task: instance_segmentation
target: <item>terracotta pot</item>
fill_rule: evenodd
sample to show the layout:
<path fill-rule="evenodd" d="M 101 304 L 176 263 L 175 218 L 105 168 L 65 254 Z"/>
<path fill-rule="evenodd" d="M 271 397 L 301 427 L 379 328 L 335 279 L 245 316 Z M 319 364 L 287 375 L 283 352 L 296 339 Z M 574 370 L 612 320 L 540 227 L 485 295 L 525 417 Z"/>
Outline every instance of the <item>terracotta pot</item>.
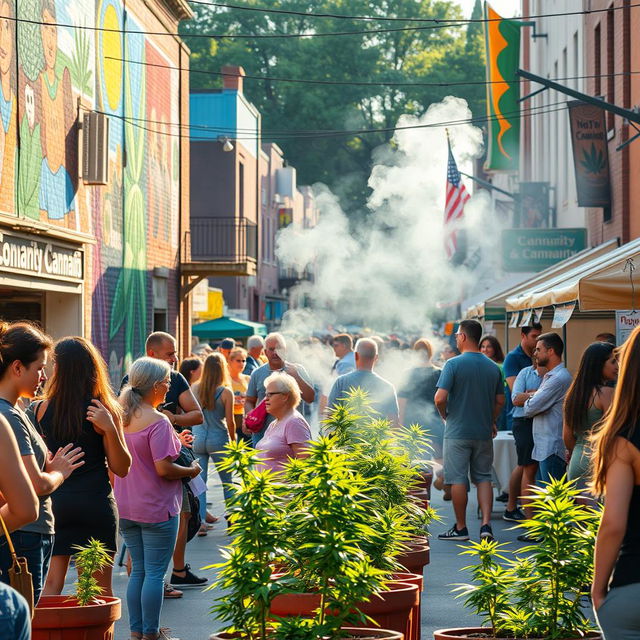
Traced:
<path fill-rule="evenodd" d="M 418 482 L 418 486 L 423 489 L 426 490 L 430 498 L 430 491 L 433 479 L 433 472 L 430 470 L 423 469 L 419 471 L 420 476 L 420 480 Z"/>
<path fill-rule="evenodd" d="M 506 639 L 496 639 L 494 636 L 490 635 L 490 629 L 483 627 L 468 627 L 466 628 L 445 629 L 434 631 L 434 640 L 458 640 L 461 638 L 481 638 L 485 640 L 508 640 Z M 583 637 L 594 640 L 602 640 L 602 635 L 596 632 L 592 632 Z M 489 635 L 469 635 L 472 634 L 482 634 L 486 633 Z M 578 638 L 573 639 L 566 639 L 569 640 L 582 640 Z M 542 639 L 531 639 L 529 640 L 540 640 Z M 514 640 L 522 640 L 520 639 L 511 639 Z"/>
<path fill-rule="evenodd" d="M 416 545 L 420 546 L 429 545 L 429 538 L 426 536 L 413 536 L 406 545 L 411 546 L 416 546 Z"/>
<path fill-rule="evenodd" d="M 407 572 L 423 575 L 424 567 L 430 562 L 430 547 L 427 545 L 419 545 L 409 544 L 409 550 L 395 557 L 401 566 L 405 568 Z"/>
<path fill-rule="evenodd" d="M 78 606 L 75 598 L 67 595 L 41 596 L 37 606 L 32 624 L 32 640 L 58 640 L 62 638 L 66 640 L 114 640 L 114 623 L 121 617 L 121 602 L 119 598 L 113 597 L 101 597 L 102 604 L 92 604 L 85 606 Z"/>
<path fill-rule="evenodd" d="M 419 590 L 419 596 L 417 605 L 414 608 L 412 612 L 412 619 L 411 636 L 406 640 L 421 640 L 421 601 L 424 582 L 423 576 L 421 575 L 410 573 L 392 573 L 392 579 L 401 582 L 417 585 Z"/>
<path fill-rule="evenodd" d="M 389 629 L 403 634 L 407 640 L 411 638 L 412 615 L 414 608 L 419 601 L 418 585 L 401 582 L 389 582 L 389 591 L 382 591 L 372 597 L 370 601 L 355 605 L 360 611 L 374 620 L 383 629 Z M 320 595 L 316 593 L 294 593 L 277 595 L 272 602 L 270 610 L 273 615 L 284 617 L 300 616 L 305 617 L 311 617 L 320 605 Z"/>
<path fill-rule="evenodd" d="M 430 505 L 430 496 L 429 492 L 425 489 L 415 489 L 409 490 L 409 495 L 418 500 L 423 508 L 428 509 Z"/>
<path fill-rule="evenodd" d="M 360 640 L 404 640 L 403 634 L 393 631 L 381 629 L 358 628 L 344 627 L 343 630 L 349 634 L 342 640 L 346 640 L 358 638 Z M 240 640 L 239 634 L 219 633 L 213 633 L 208 640 Z"/>

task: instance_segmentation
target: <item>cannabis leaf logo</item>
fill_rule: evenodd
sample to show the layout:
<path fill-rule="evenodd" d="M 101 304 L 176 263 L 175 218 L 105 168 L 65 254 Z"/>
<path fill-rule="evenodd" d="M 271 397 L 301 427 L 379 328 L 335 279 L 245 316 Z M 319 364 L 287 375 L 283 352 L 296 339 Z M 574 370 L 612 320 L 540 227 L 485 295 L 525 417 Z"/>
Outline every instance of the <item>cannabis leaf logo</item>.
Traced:
<path fill-rule="evenodd" d="M 594 143 L 591 143 L 591 148 L 587 151 L 582 149 L 582 158 L 580 163 L 587 173 L 594 174 L 598 174 L 604 170 L 605 166 L 605 158 L 603 152 L 600 150 L 596 150 Z"/>

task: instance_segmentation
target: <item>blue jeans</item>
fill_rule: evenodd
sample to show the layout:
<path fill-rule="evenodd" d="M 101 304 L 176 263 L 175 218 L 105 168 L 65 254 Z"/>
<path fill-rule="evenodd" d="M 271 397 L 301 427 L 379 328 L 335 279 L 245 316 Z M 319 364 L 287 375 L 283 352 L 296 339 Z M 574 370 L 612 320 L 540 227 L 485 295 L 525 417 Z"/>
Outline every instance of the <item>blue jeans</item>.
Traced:
<path fill-rule="evenodd" d="M 0 583 L 0 637 L 15 640 L 31 640 L 31 620 L 28 605 L 23 596 L 9 586 Z"/>
<path fill-rule="evenodd" d="M 231 484 L 233 479 L 232 474 L 219 468 L 219 464 L 226 455 L 224 448 L 229 441 L 228 433 L 219 428 L 209 429 L 204 426 L 197 426 L 192 429 L 194 437 L 192 448 L 202 469 L 201 477 L 205 484 L 207 483 L 209 460 L 213 462 L 222 483 L 225 503 L 229 502 L 233 495 L 233 488 Z M 200 504 L 200 515 L 203 522 L 205 521 L 206 511 L 206 491 L 199 496 Z"/>
<path fill-rule="evenodd" d="M 126 593 L 131 632 L 153 635 L 159 633 L 160 615 L 163 601 L 164 577 L 173 553 L 178 529 L 179 516 L 174 516 L 162 523 L 143 523 L 120 518 L 120 530 L 129 551 L 132 562 L 132 569 Z"/>
<path fill-rule="evenodd" d="M 32 579 L 34 591 L 34 604 L 38 603 L 48 572 L 53 546 L 54 535 L 17 530 L 11 533 L 11 539 L 18 557 L 26 557 L 29 571 L 32 575 Z M 12 558 L 5 538 L 3 536 L 0 542 L 0 580 L 6 584 L 10 583 L 8 570 L 12 565 Z"/>
<path fill-rule="evenodd" d="M 555 454 L 554 454 L 539 462 L 539 479 L 541 483 L 549 483 L 551 478 L 558 480 L 562 478 L 566 471 L 566 464 L 564 460 Z"/>

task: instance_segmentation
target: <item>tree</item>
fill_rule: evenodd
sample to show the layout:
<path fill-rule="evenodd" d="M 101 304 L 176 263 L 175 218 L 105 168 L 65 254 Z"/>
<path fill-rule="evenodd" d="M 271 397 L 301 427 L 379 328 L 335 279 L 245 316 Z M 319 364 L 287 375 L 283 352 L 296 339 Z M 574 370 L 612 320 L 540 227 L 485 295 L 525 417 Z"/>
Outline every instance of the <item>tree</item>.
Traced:
<path fill-rule="evenodd" d="M 219 73 L 224 64 L 240 65 L 251 76 L 265 76 L 265 80 L 245 79 L 245 94 L 263 114 L 264 141 L 274 140 L 283 149 L 289 162 L 297 168 L 301 183 L 325 182 L 339 195 L 344 209 L 350 213 L 365 213 L 372 151 L 392 138 L 392 131 L 350 136 L 304 136 L 292 132 L 316 130 L 392 129 L 402 113 L 420 114 L 431 104 L 452 93 L 468 99 L 474 115 L 484 116 L 484 87 L 390 86 L 389 82 L 459 82 L 484 80 L 482 41 L 462 25 L 325 18 L 225 9 L 196 5 L 196 19 L 183 25 L 182 32 L 191 50 L 191 88 L 215 88 L 221 86 L 221 76 L 198 72 Z M 462 18 L 461 9 L 447 0 L 326 0 L 273 0 L 269 3 L 245 0 L 244 5 L 308 13 L 455 20 Z M 282 34 L 348 32 L 366 32 L 350 36 L 299 38 L 265 38 L 211 39 L 193 36 L 207 33 L 226 34 Z M 269 78 L 315 79 L 354 83 L 344 85 L 287 83 Z M 373 85 L 360 85 L 356 82 L 377 83 Z"/>

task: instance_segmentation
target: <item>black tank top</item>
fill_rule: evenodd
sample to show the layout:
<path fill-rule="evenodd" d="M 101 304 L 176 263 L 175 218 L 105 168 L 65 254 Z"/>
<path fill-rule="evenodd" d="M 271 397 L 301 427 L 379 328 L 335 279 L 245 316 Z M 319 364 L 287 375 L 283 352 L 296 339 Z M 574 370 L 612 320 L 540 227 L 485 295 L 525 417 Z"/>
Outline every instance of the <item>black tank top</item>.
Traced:
<path fill-rule="evenodd" d="M 83 458 L 84 464 L 77 468 L 73 472 L 58 489 L 55 493 L 65 494 L 79 492 L 90 492 L 97 496 L 109 495 L 112 490 L 109 480 L 105 448 L 102 436 L 95 431 L 92 424 L 85 420 L 83 424 L 81 436 L 72 444 L 81 447 L 85 454 Z M 54 436 L 54 400 L 52 399 L 43 415 L 36 422 L 41 431 L 49 450 L 54 454 L 61 447 L 69 443 L 61 441 Z M 90 400 L 85 405 L 89 406 Z M 35 413 L 41 413 L 36 409 Z"/>
<path fill-rule="evenodd" d="M 640 582 L 640 485 L 635 485 L 630 502 L 626 532 L 620 550 L 613 573 L 610 589 Z M 620 434 L 631 442 L 640 451 L 640 424 L 637 424 L 632 435 Z"/>

